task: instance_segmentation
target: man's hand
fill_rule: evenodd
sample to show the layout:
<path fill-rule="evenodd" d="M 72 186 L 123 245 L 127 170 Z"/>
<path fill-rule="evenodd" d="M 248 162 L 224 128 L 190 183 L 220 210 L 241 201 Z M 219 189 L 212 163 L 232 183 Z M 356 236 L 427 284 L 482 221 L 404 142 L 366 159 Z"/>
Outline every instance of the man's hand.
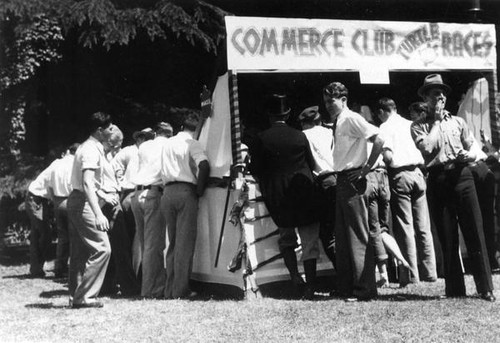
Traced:
<path fill-rule="evenodd" d="M 445 104 L 444 99 L 439 99 L 436 104 L 435 109 L 434 118 L 436 121 L 440 121 L 443 119 L 444 115 L 444 108 Z"/>
<path fill-rule="evenodd" d="M 100 192 L 99 197 L 107 203 L 112 205 L 113 206 L 114 206 L 118 205 L 119 201 L 118 202 L 118 197 L 113 194 L 109 194 L 104 192 Z"/>
<path fill-rule="evenodd" d="M 347 176 L 349 181 L 352 183 L 353 182 L 355 182 L 363 178 L 367 175 L 370 170 L 370 168 L 366 165 L 365 165 L 360 169 L 359 169 L 348 172 Z"/>
<path fill-rule="evenodd" d="M 101 231 L 105 231 L 105 232 L 109 230 L 109 222 L 107 218 L 103 215 L 101 214 L 96 217 L 96 221 L 95 221 L 97 229 Z"/>
<path fill-rule="evenodd" d="M 475 160 L 475 155 L 469 151 L 465 150 L 461 150 L 458 154 L 456 159 L 457 161 L 462 163 L 467 162 L 471 162 Z"/>

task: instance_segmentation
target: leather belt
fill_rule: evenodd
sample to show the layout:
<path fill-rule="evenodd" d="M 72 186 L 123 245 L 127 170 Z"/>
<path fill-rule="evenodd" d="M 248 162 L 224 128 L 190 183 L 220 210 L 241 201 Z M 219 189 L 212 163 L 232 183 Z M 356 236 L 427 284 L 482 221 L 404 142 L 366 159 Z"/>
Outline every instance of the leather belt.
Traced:
<path fill-rule="evenodd" d="M 404 166 L 393 168 L 389 168 L 389 172 L 393 174 L 395 174 L 404 171 L 413 171 L 420 167 L 418 166 L 420 165 L 406 165 L 408 166 Z"/>
<path fill-rule="evenodd" d="M 148 190 L 156 188 L 162 191 L 162 187 L 159 185 L 137 185 L 136 188 L 136 190 Z"/>
<path fill-rule="evenodd" d="M 190 182 L 180 181 L 171 181 L 173 182 L 169 182 L 165 184 L 165 187 L 168 186 L 179 184 L 183 184 L 191 186 L 195 186 L 196 185 Z"/>

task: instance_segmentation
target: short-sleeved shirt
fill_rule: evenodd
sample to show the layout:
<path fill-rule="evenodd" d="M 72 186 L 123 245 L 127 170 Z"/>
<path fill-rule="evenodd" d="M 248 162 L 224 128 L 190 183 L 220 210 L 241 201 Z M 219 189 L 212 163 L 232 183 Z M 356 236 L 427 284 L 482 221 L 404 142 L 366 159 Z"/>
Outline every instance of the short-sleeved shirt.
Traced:
<path fill-rule="evenodd" d="M 395 113 L 390 115 L 387 121 L 380 125 L 380 135 L 384 141 L 384 149 L 390 150 L 392 153 L 392 160 L 389 167 L 396 168 L 407 166 L 424 164 L 424 161 L 421 152 L 417 149 L 411 135 L 411 128 L 412 122 L 402 117 L 399 114 Z"/>
<path fill-rule="evenodd" d="M 90 136 L 85 142 L 80 145 L 75 154 L 71 179 L 71 183 L 74 190 L 84 191 L 83 182 L 83 170 L 95 170 L 94 179 L 94 184 L 97 190 L 101 189 L 103 170 L 104 160 L 105 158 L 103 146 L 96 138 Z"/>
<path fill-rule="evenodd" d="M 333 160 L 335 171 L 341 171 L 361 167 L 365 164 L 368 158 L 368 150 L 367 143 L 370 138 L 379 134 L 379 129 L 375 126 L 367 122 L 361 115 L 346 108 L 338 115 L 335 134 L 335 145 L 333 155 Z"/>
<path fill-rule="evenodd" d="M 62 158 L 55 161 L 53 170 L 51 172 L 50 178 L 49 185 L 53 190 L 54 195 L 58 197 L 68 197 L 72 190 L 71 178 L 74 160 L 74 155 L 68 154 Z"/>
<path fill-rule="evenodd" d="M 164 144 L 161 156 L 161 172 L 163 183 L 176 182 L 188 182 L 193 184 L 197 184 L 197 167 L 199 163 L 205 160 L 208 160 L 207 156 L 202 146 L 198 141 L 194 139 L 190 133 L 181 130 L 176 136 L 172 137 Z"/>
<path fill-rule="evenodd" d="M 131 182 L 136 185 L 141 185 L 145 186 L 154 185 L 162 185 L 161 172 L 161 154 L 163 146 L 169 138 L 162 136 L 157 136 L 154 140 L 150 140 L 141 144 L 138 151 L 139 166 L 136 174 L 132 175 Z"/>
<path fill-rule="evenodd" d="M 50 181 L 50 176 L 55 164 L 57 160 L 53 162 L 45 169 L 32 181 L 28 187 L 28 191 L 34 195 L 45 198 L 50 199 L 52 195 L 49 193 Z"/>
<path fill-rule="evenodd" d="M 138 172 L 139 166 L 139 161 L 138 148 L 136 144 L 133 144 L 122 149 L 116 154 L 112 161 L 112 164 L 115 170 L 116 174 L 122 176 L 122 178 L 118 180 L 120 184 L 122 189 L 132 189 L 136 187 L 131 181 L 134 175 Z"/>
<path fill-rule="evenodd" d="M 103 165 L 103 180 L 101 185 L 101 189 L 106 192 L 109 193 L 117 193 L 120 191 L 120 187 L 117 179 L 115 170 L 111 162 L 105 159 Z"/>
<path fill-rule="evenodd" d="M 449 112 L 446 112 L 443 119 L 436 125 L 439 125 L 439 137 L 435 145 L 429 147 L 431 151 L 427 152 L 422 148 L 420 148 L 427 167 L 438 166 L 443 166 L 456 160 L 458 153 L 462 150 L 469 150 L 473 143 L 473 137 L 470 133 L 470 129 L 463 118 L 451 115 Z M 431 117 L 415 122 L 411 125 L 411 131 L 412 137 L 417 147 L 421 145 L 430 132 L 434 123 L 434 118 Z"/>
<path fill-rule="evenodd" d="M 304 130 L 303 131 L 306 136 L 308 140 L 315 163 L 314 172 L 317 175 L 327 172 L 332 172 L 334 169 L 333 160 L 333 156 L 334 144 L 332 130 L 318 125 L 311 128 Z"/>

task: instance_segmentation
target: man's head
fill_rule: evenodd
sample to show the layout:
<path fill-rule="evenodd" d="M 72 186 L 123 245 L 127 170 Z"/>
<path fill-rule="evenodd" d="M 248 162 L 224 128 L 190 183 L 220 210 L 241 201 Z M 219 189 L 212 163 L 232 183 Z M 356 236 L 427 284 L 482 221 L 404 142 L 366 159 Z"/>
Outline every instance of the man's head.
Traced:
<path fill-rule="evenodd" d="M 67 150 L 69 154 L 74 155 L 76 151 L 80 145 L 79 143 L 74 143 L 70 145 Z"/>
<path fill-rule="evenodd" d="M 312 106 L 307 108 L 306 108 L 299 114 L 298 119 L 303 129 L 311 128 L 319 124 L 320 124 L 321 115 L 320 115 L 318 106 Z"/>
<path fill-rule="evenodd" d="M 375 112 L 380 121 L 383 123 L 388 120 L 389 116 L 394 113 L 396 112 L 396 106 L 395 101 L 391 99 L 386 97 L 383 97 L 377 101 L 375 108 Z"/>
<path fill-rule="evenodd" d="M 168 138 L 172 136 L 173 134 L 173 130 L 172 125 L 166 122 L 158 122 L 155 128 L 155 132 L 157 137 L 160 136 Z"/>
<path fill-rule="evenodd" d="M 143 143 L 143 142 L 154 138 L 155 137 L 155 133 L 151 128 L 147 127 L 139 131 L 135 131 L 133 134 L 133 138 L 137 146 L 138 146 Z"/>
<path fill-rule="evenodd" d="M 331 118 L 335 118 L 341 113 L 343 109 L 347 107 L 348 89 L 342 83 L 338 82 L 332 82 L 323 88 L 323 99 L 325 107 Z"/>
<path fill-rule="evenodd" d="M 89 121 L 89 128 L 91 135 L 101 142 L 107 141 L 112 133 L 113 127 L 111 123 L 111 116 L 103 112 L 96 112 L 91 115 Z"/>
<path fill-rule="evenodd" d="M 107 153 L 111 153 L 112 156 L 116 155 L 121 148 L 121 147 L 123 140 L 123 134 L 121 130 L 115 125 L 112 125 L 112 132 L 108 139 L 109 140 L 104 141 L 103 143 L 104 151 Z"/>
<path fill-rule="evenodd" d="M 200 116 L 197 112 L 193 111 L 189 111 L 185 116 L 183 122 L 182 127 L 184 131 L 186 131 L 195 132 L 200 122 Z"/>
<path fill-rule="evenodd" d="M 428 105 L 430 110 L 433 111 L 436 107 L 440 108 L 444 108 L 446 101 L 447 95 L 451 92 L 451 88 L 443 82 L 442 78 L 440 74 L 430 74 L 425 78 L 422 86 L 418 89 L 418 93 Z"/>
<path fill-rule="evenodd" d="M 415 102 L 411 104 L 410 105 L 408 109 L 409 109 L 410 118 L 413 122 L 414 121 L 420 120 L 426 118 L 428 111 L 428 107 L 427 103 L 423 102 Z"/>

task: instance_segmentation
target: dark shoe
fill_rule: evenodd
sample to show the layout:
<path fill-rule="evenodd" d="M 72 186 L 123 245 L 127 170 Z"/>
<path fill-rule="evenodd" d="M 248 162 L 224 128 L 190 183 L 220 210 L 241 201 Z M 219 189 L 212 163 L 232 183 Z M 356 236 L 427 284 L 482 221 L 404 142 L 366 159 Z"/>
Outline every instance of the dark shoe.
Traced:
<path fill-rule="evenodd" d="M 101 308 L 105 305 L 101 302 L 99 301 L 95 301 L 93 302 L 87 303 L 83 303 L 77 304 L 79 303 L 73 303 L 72 306 L 73 309 L 92 308 Z"/>
<path fill-rule="evenodd" d="M 487 301 L 491 302 L 495 302 L 496 300 L 496 299 L 492 292 L 490 291 L 488 292 L 487 292 L 480 294 L 480 298 Z"/>
<path fill-rule="evenodd" d="M 315 295 L 314 287 L 307 285 L 305 289 L 303 299 L 306 300 L 314 300 L 314 293 Z"/>

